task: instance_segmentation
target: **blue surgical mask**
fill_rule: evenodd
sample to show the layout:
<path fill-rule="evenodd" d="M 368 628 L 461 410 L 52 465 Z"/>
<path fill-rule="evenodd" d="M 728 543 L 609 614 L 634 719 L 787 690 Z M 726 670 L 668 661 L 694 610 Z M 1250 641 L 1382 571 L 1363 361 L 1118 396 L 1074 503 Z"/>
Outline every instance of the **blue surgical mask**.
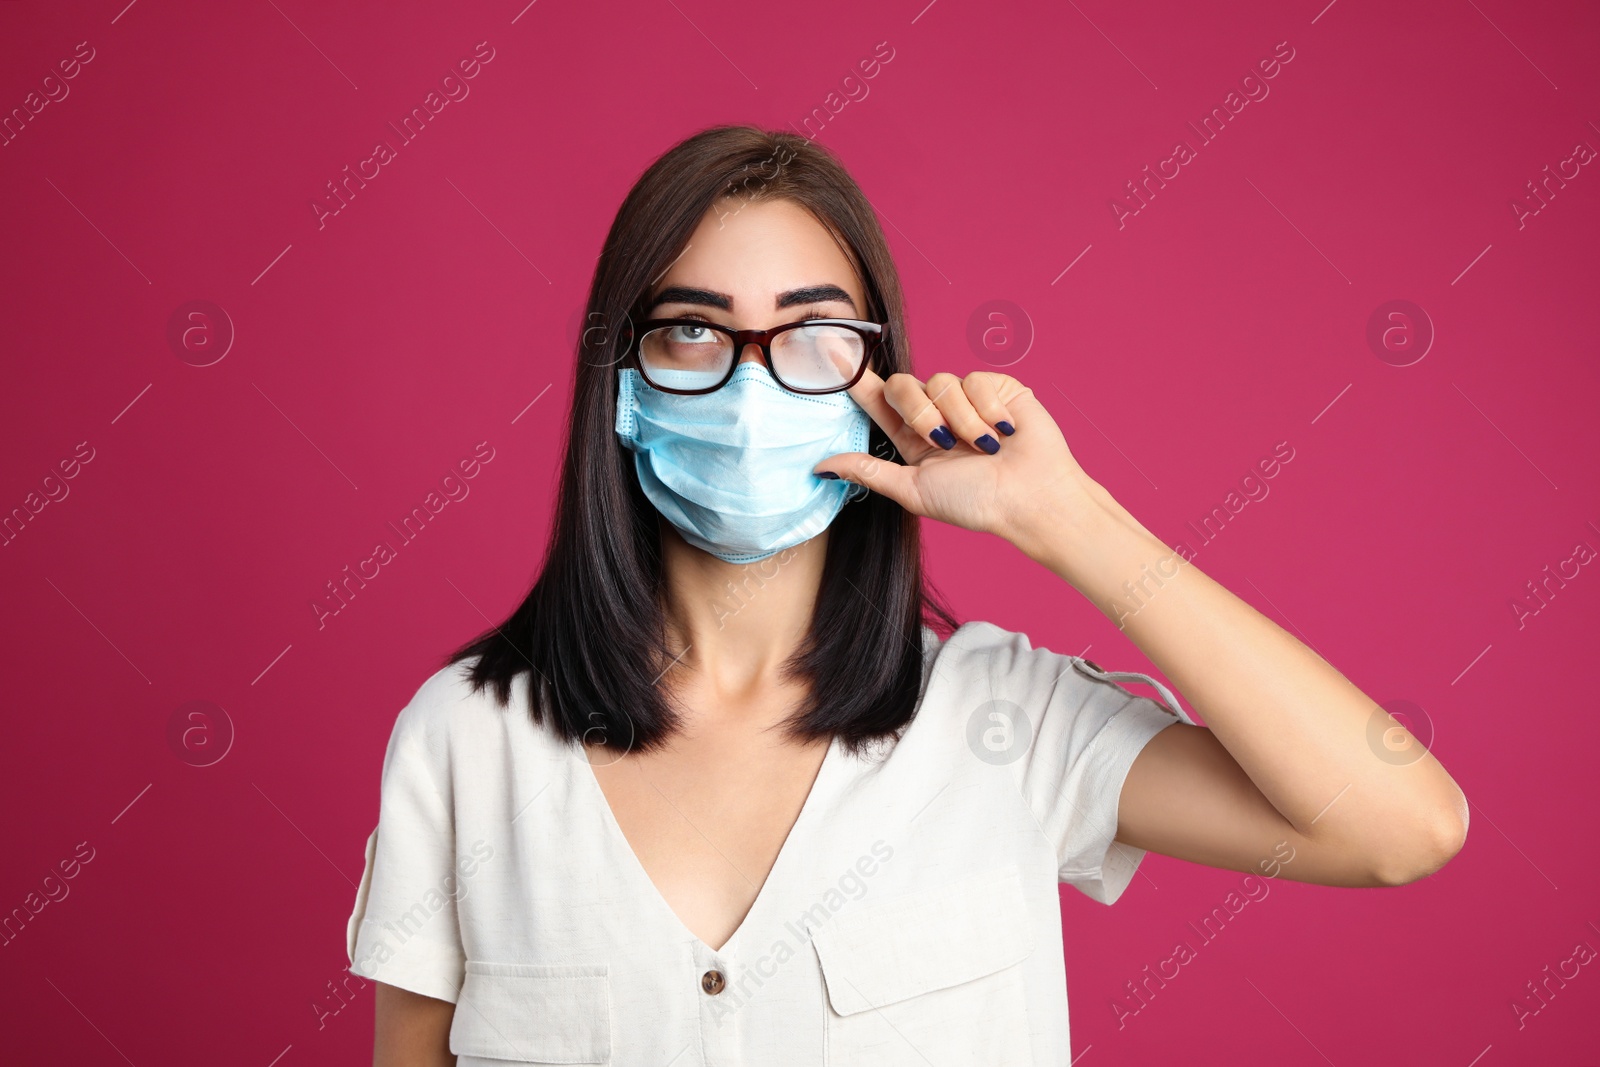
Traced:
<path fill-rule="evenodd" d="M 778 385 L 762 362 L 741 362 L 726 385 L 709 394 L 681 395 L 653 389 L 633 367 L 619 369 L 615 431 L 635 454 L 635 466 L 644 494 L 689 543 L 731 563 L 752 563 L 812 538 L 829 526 L 846 501 L 866 494 L 866 488 L 844 480 L 826 480 L 812 472 L 816 464 L 835 454 L 866 451 L 871 423 L 868 414 L 844 391 L 821 395 L 796 394 Z"/>

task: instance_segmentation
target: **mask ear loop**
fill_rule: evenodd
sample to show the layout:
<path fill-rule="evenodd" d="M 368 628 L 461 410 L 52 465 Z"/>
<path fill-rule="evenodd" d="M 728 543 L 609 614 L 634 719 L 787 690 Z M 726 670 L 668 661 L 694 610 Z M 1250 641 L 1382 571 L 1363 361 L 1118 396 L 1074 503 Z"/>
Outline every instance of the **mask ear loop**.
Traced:
<path fill-rule="evenodd" d="M 633 449 L 633 439 L 636 433 L 634 403 L 634 375 L 631 368 L 617 368 L 616 376 L 617 392 L 614 432 L 622 438 L 626 447 Z"/>

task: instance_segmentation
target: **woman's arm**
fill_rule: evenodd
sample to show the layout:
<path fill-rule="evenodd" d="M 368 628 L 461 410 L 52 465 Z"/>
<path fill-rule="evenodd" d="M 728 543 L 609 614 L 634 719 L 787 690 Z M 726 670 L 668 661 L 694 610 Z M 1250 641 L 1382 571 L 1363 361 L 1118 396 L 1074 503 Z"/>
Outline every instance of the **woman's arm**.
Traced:
<path fill-rule="evenodd" d="M 1469 814 L 1462 791 L 1431 754 L 1404 746 L 1418 743 L 1329 664 L 1160 542 L 1082 470 L 1053 419 L 1028 386 L 1000 372 L 934 373 L 925 385 L 906 372 L 881 379 L 868 370 L 849 392 L 893 441 L 905 463 L 891 463 L 867 453 L 840 453 L 817 465 L 899 502 L 910 513 L 1001 536 L 1076 588 L 1116 622 L 1200 712 L 1209 730 L 1179 722 L 1162 730 L 1140 750 L 1121 792 L 1117 838 L 1127 844 L 1208 865 L 1255 872 L 1277 865 L 1289 879 L 1343 885 L 1397 885 L 1431 874 L 1461 849 Z M 1401 750 L 1399 755 L 1367 740 L 1374 724 L 1378 738 Z M 1281 842 L 1295 849 L 1289 862 L 1277 849 Z M 1137 606 L 1129 604 L 1129 589 L 1139 591 Z"/>
<path fill-rule="evenodd" d="M 376 981 L 374 1067 L 454 1067 L 457 1058 L 449 1051 L 449 1035 L 455 1007 L 452 1003 Z"/>
<path fill-rule="evenodd" d="M 1129 845 L 1207 865 L 1258 873 L 1274 861 L 1275 847 L 1286 840 L 1294 850 L 1292 863 L 1279 864 L 1283 878 L 1334 885 L 1399 885 L 1432 874 L 1461 849 L 1469 822 L 1465 796 L 1441 764 L 1330 664 L 1161 542 L 1079 468 L 1041 493 L 1002 535 L 1090 599 L 1119 626 L 1190 702 L 1209 729 L 1178 723 L 1158 733 L 1131 767 L 1121 794 L 1117 839 Z M 1394 748 L 1372 744 L 1375 733 Z"/>

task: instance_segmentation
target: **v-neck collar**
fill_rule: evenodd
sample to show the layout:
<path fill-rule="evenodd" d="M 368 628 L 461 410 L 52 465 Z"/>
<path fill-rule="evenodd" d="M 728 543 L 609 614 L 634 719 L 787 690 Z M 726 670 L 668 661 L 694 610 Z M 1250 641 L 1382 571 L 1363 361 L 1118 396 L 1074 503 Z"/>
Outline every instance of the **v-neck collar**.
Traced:
<path fill-rule="evenodd" d="M 615 849 L 626 857 L 623 863 L 631 869 L 626 876 L 633 879 L 681 934 L 704 952 L 714 956 L 730 956 L 734 953 L 741 936 L 768 898 L 781 890 L 773 889 L 773 883 L 783 875 L 786 857 L 794 850 L 795 839 L 805 830 L 829 777 L 830 768 L 842 758 L 839 753 L 840 741 L 836 735 L 830 743 L 800 810 L 755 897 L 742 919 L 720 948 L 712 948 L 691 931 L 656 886 L 624 833 L 594 772 L 586 751 L 580 743 L 577 756 L 583 767 L 578 773 L 599 810 Z"/>

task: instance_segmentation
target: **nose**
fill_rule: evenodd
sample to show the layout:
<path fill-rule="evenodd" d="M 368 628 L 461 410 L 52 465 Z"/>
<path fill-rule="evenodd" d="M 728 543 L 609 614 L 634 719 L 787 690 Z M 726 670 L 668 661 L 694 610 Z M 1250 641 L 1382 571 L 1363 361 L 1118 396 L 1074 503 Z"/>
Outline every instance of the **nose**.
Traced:
<path fill-rule="evenodd" d="M 753 342 L 749 342 L 744 347 L 736 363 L 748 362 L 752 361 L 758 363 L 763 361 L 761 349 L 759 345 Z"/>

